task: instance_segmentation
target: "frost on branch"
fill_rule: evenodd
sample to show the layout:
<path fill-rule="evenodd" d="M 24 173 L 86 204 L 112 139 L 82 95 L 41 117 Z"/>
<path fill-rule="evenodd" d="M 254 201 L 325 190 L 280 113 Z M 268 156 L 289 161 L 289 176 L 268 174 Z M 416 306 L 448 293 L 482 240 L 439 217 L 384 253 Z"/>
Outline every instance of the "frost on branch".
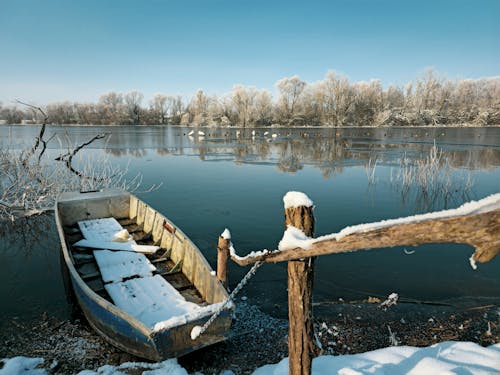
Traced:
<path fill-rule="evenodd" d="M 141 174 L 127 180 L 127 169 L 112 164 L 106 156 L 83 156 L 78 152 L 95 141 L 108 137 L 106 134 L 99 134 L 79 145 L 72 145 L 70 140 L 66 139 L 66 146 L 55 134 L 46 137 L 46 127 L 47 117 L 42 109 L 25 103 L 18 102 L 40 112 L 44 117 L 44 121 L 32 147 L 28 147 L 22 150 L 0 149 L 0 220 L 10 219 L 14 220 L 18 217 L 33 216 L 53 209 L 57 196 L 64 191 L 87 191 L 113 187 L 133 191 L 138 189 L 142 182 Z M 68 152 L 61 152 L 60 156 L 54 160 L 49 157 L 46 152 L 48 145 L 54 138 L 59 141 L 60 149 L 66 148 Z"/>

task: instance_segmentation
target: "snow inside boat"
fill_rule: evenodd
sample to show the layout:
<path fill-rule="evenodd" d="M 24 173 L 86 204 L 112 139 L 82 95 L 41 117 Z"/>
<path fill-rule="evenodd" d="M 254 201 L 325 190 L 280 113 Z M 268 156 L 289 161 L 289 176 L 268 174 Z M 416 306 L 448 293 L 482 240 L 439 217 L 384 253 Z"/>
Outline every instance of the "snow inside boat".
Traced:
<path fill-rule="evenodd" d="M 228 298 L 227 292 L 198 248 L 168 219 L 131 194 L 119 190 L 86 193 L 74 192 L 62 194 L 56 204 L 56 222 L 61 242 L 62 251 L 74 294 L 90 325 L 108 341 L 119 348 L 134 355 L 156 361 L 179 356 L 225 339 L 230 329 L 233 305 L 230 301 L 204 334 L 193 340 L 190 335 L 192 328 L 206 322 L 214 312 L 218 310 Z"/>

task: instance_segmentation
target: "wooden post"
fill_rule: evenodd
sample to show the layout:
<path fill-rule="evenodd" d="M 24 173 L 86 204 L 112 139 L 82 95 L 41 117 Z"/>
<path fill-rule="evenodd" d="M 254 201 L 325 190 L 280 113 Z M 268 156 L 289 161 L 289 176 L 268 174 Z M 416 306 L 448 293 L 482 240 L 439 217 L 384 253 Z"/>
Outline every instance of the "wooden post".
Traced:
<path fill-rule="evenodd" d="M 312 317 L 312 297 L 314 273 L 314 258 L 288 261 L 288 293 L 289 327 L 288 347 L 289 351 L 289 375 L 311 375 L 312 356 L 318 353 L 314 338 L 314 331 Z M 284 196 L 285 210 L 285 227 L 291 225 L 301 230 L 309 237 L 313 237 L 314 231 L 313 204 L 304 193 L 291 192 Z"/>
<path fill-rule="evenodd" d="M 217 279 L 222 283 L 225 288 L 227 288 L 227 263 L 229 255 L 230 236 L 225 235 L 226 231 L 219 237 L 218 241 L 217 254 Z M 229 231 L 226 232 L 229 233 Z"/>

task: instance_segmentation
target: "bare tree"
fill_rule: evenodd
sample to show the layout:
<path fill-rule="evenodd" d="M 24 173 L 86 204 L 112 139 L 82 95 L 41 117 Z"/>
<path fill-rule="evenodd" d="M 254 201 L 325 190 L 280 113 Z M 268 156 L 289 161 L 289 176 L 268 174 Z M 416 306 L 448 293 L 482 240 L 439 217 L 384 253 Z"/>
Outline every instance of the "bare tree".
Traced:
<path fill-rule="evenodd" d="M 109 93 L 102 95 L 99 100 L 98 107 L 99 116 L 102 122 L 108 124 L 122 124 L 124 117 L 124 103 L 122 94 L 113 92 L 109 92 Z"/>
<path fill-rule="evenodd" d="M 141 106 L 143 95 L 136 90 L 125 94 L 110 92 L 102 95 L 97 103 L 51 103 L 45 108 L 50 122 L 69 124 L 151 124 L 219 125 L 238 124 L 245 126 L 271 124 L 273 120 L 288 125 L 302 124 L 340 126 L 362 124 L 391 125 L 424 125 L 459 124 L 496 125 L 500 123 L 500 77 L 477 79 L 450 80 L 430 69 L 413 81 L 402 87 L 390 85 L 384 90 L 379 80 L 350 83 L 348 78 L 329 70 L 323 80 L 309 84 L 295 76 L 285 78 L 275 83 L 280 95 L 275 103 L 267 91 L 260 91 L 250 86 L 235 85 L 232 91 L 221 97 L 209 96 L 201 89 L 193 96 L 187 106 L 181 97 L 156 94 L 146 109 Z M 40 123 L 43 119 L 38 111 L 30 107 L 23 108 L 0 106 L 0 121 L 8 123 Z"/>
<path fill-rule="evenodd" d="M 283 115 L 282 118 L 289 123 L 293 121 L 294 116 L 296 115 L 297 105 L 300 96 L 306 86 L 306 82 L 301 80 L 299 76 L 295 75 L 291 77 L 286 77 L 280 80 L 276 83 L 276 87 L 280 93 L 280 96 L 278 100 L 279 109 L 281 110 Z"/>
<path fill-rule="evenodd" d="M 334 71 L 328 71 L 322 84 L 324 95 L 324 106 L 326 123 L 335 126 L 340 126 L 345 125 L 350 111 L 355 99 L 355 92 L 353 88 L 346 77 L 337 75 Z"/>
<path fill-rule="evenodd" d="M 137 91 L 132 91 L 125 94 L 124 99 L 126 108 L 128 115 L 128 122 L 131 124 L 141 124 L 141 111 L 142 113 L 141 103 L 144 97 L 143 94 Z"/>
<path fill-rule="evenodd" d="M 257 90 L 252 86 L 246 88 L 241 85 L 235 85 L 233 88 L 232 99 L 234 106 L 237 118 L 238 124 L 244 127 L 248 125 L 253 122 L 252 116 L 254 112 L 255 99 L 257 94 Z"/>
<path fill-rule="evenodd" d="M 354 87 L 356 94 L 352 113 L 353 121 L 357 123 L 357 125 L 372 125 L 377 115 L 382 109 L 383 92 L 380 80 L 372 80 L 369 82 L 357 82 Z"/>
<path fill-rule="evenodd" d="M 270 125 L 272 120 L 273 114 L 273 108 L 272 97 L 270 93 L 265 90 L 256 92 L 255 99 L 254 112 L 252 116 L 255 120 L 256 124 L 261 125 Z"/>
<path fill-rule="evenodd" d="M 165 124 L 167 119 L 168 114 L 172 105 L 172 99 L 168 96 L 160 94 L 156 94 L 153 98 L 150 106 L 153 117 L 155 119 L 161 124 Z"/>

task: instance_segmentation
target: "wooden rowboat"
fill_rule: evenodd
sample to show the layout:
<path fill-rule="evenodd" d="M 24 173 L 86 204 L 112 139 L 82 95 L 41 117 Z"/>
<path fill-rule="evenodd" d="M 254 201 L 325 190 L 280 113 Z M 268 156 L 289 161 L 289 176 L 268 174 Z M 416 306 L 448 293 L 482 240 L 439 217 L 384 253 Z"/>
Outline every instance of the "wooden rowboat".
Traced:
<path fill-rule="evenodd" d="M 230 328 L 232 303 L 222 305 L 228 298 L 228 294 L 200 251 L 181 230 L 165 217 L 133 195 L 121 190 L 83 193 L 75 192 L 62 194 L 56 203 L 56 222 L 65 263 L 76 299 L 91 326 L 108 341 L 115 346 L 134 355 L 156 361 L 179 356 L 225 339 Z M 190 335 L 192 328 L 205 322 L 222 306 L 222 312 L 203 334 L 193 341 Z"/>

